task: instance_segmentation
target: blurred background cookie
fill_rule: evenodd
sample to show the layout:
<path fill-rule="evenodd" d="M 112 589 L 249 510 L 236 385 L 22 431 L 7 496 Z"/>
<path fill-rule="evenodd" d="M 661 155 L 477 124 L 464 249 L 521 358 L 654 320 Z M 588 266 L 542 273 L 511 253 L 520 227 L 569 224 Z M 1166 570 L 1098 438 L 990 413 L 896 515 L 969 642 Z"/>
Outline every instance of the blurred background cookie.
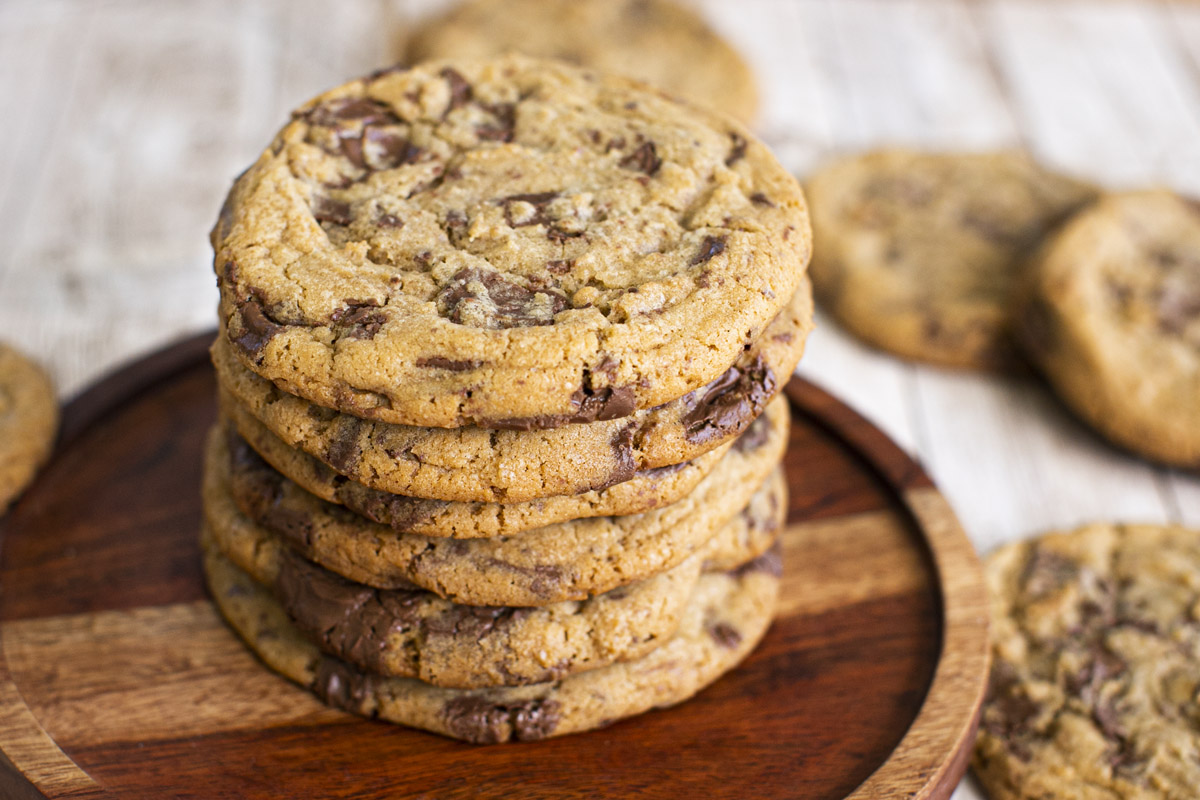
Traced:
<path fill-rule="evenodd" d="M 404 57 L 410 62 L 436 58 L 486 58 L 513 51 L 539 57 L 555 58 L 594 69 L 626 75 L 729 114 L 747 124 L 753 123 L 758 107 L 758 94 L 752 72 L 740 55 L 695 12 L 668 0 L 470 0 L 427 22 L 409 40 Z"/>
<path fill-rule="evenodd" d="M 0 342 L 0 513 L 4 512 L 30 482 L 51 451 L 57 432 L 59 413 L 55 391 L 47 375 L 36 365 L 12 348 Z"/>
<path fill-rule="evenodd" d="M 983 711 L 973 767 L 992 800 L 1032 800 L 1036 798 L 1191 798 L 1200 782 L 1200 739 L 1197 735 L 1200 644 L 1196 600 L 1200 590 L 1200 532 L 1176 526 L 1092 524 L 1069 533 L 1053 533 L 1036 540 L 1007 545 L 989 556 L 986 567 L 992 606 L 993 663 L 989 696 Z"/>
<path fill-rule="evenodd" d="M 1109 439 L 1144 456 L 1173 465 L 1196 466 L 1200 461 L 1200 260 L 1200 206 L 1165 190 L 1109 195 L 1072 220 L 1043 249 L 1030 272 L 1029 284 L 1020 294 L 1019 331 L 1022 344 L 1066 404 Z"/>
<path fill-rule="evenodd" d="M 834 162 L 812 176 L 807 185 L 816 248 L 810 269 L 818 301 L 846 328 L 870 344 L 905 358 L 956 367 L 1004 370 L 1018 363 L 1009 339 L 1010 297 L 1024 261 L 1050 227 L 1095 196 L 1093 187 L 1045 170 L 1018 152 L 937 154 L 895 149 L 871 152 Z"/>

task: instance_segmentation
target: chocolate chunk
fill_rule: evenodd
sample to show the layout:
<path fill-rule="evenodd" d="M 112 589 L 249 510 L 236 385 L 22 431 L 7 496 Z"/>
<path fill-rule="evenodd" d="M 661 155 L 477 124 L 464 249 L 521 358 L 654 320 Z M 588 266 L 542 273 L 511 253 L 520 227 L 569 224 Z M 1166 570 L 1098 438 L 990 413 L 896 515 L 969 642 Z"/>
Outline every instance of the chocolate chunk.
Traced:
<path fill-rule="evenodd" d="M 353 713 L 364 713 L 373 692 L 373 682 L 370 677 L 352 669 L 341 661 L 324 656 L 319 662 L 310 688 L 318 697 L 331 706 Z"/>
<path fill-rule="evenodd" d="M 474 370 L 482 366 L 483 362 L 479 360 L 454 360 L 438 356 L 418 359 L 415 366 L 458 372 Z"/>
<path fill-rule="evenodd" d="M 726 242 L 725 237 L 706 236 L 697 255 L 689 262 L 689 266 L 695 266 L 708 261 L 724 252 L 726 247 Z"/>
<path fill-rule="evenodd" d="M 764 193 L 760 192 L 752 193 L 749 198 L 752 203 L 772 208 L 776 206 Z"/>
<path fill-rule="evenodd" d="M 283 332 L 285 328 L 271 319 L 267 314 L 262 300 L 258 292 L 252 292 L 249 296 L 237 302 L 237 306 L 242 325 L 242 332 L 229 337 L 230 342 L 244 353 L 256 359 L 260 356 L 263 349 L 273 338 Z"/>
<path fill-rule="evenodd" d="M 554 316 L 568 307 L 568 300 L 561 292 L 547 287 L 527 288 L 495 272 L 476 268 L 462 268 L 441 289 L 435 298 L 440 313 L 454 323 L 493 329 L 552 325 Z"/>
<path fill-rule="evenodd" d="M 511 227 L 520 227 L 534 225 L 548 225 L 551 221 L 546 215 L 546 209 L 552 201 L 560 196 L 558 192 L 548 192 L 512 195 L 504 198 L 500 201 L 503 205 L 506 222 Z M 519 202 L 531 205 L 534 209 L 534 213 L 518 220 L 514 218 L 512 205 Z"/>
<path fill-rule="evenodd" d="M 487 565 L 497 569 L 501 569 L 522 577 L 526 583 L 526 587 L 531 593 L 543 597 L 549 597 L 556 593 L 563 580 L 563 569 L 557 566 L 544 564 L 532 566 L 517 565 L 498 559 L 493 558 L 487 560 Z M 465 548 L 466 543 L 462 540 L 452 540 L 452 546 L 460 544 Z M 451 552 L 454 557 L 461 558 L 466 552 L 455 553 Z"/>
<path fill-rule="evenodd" d="M 1009 663 L 997 659 L 992 668 L 984 713 L 980 724 L 983 729 L 1005 742 L 1017 756 L 1028 758 L 1028 751 L 1021 740 L 1033 731 L 1033 724 L 1042 712 L 1042 706 L 1029 697 L 1015 668 Z"/>
<path fill-rule="evenodd" d="M 414 532 L 416 526 L 431 521 L 449 504 L 445 501 L 411 497 L 378 491 L 358 484 L 343 483 L 338 490 L 338 500 L 354 512 L 375 522 L 389 526 L 401 533 Z"/>
<path fill-rule="evenodd" d="M 571 260 L 556 260 L 548 261 L 546 265 L 547 271 L 553 274 L 558 275 L 567 274 L 573 268 L 575 263 L 573 259 Z"/>
<path fill-rule="evenodd" d="M 366 98 L 339 98 L 322 103 L 311 109 L 304 115 L 311 124 L 326 127 L 338 127 L 342 121 L 357 121 L 364 125 L 394 123 L 400 121 L 385 105 Z"/>
<path fill-rule="evenodd" d="M 404 225 L 404 221 L 392 214 L 388 213 L 384 213 L 375 219 L 375 225 L 385 228 L 401 229 Z"/>
<path fill-rule="evenodd" d="M 703 389 L 691 394 L 690 401 L 696 403 L 682 418 L 685 428 L 685 439 L 694 444 L 702 444 L 725 437 L 758 416 L 767 402 L 775 394 L 776 384 L 774 373 L 759 354 L 749 365 L 742 367 L 733 366 Z"/>
<path fill-rule="evenodd" d="M 737 132 L 731 132 L 729 134 L 732 144 L 730 152 L 725 161 L 726 166 L 732 166 L 738 161 L 745 157 L 748 143 L 746 139 Z"/>
<path fill-rule="evenodd" d="M 361 339 L 372 339 L 387 321 L 387 317 L 379 308 L 379 303 L 374 300 L 346 300 L 344 307 L 335 310 L 331 316 L 331 324 L 339 330 L 339 337 Z"/>
<path fill-rule="evenodd" d="M 760 415 L 751 424 L 735 441 L 733 448 L 736 452 L 745 453 L 755 450 L 765 444 L 769 437 L 770 431 L 770 425 L 766 417 Z"/>
<path fill-rule="evenodd" d="M 302 632 L 325 652 L 374 672 L 385 670 L 384 652 L 391 634 L 412 630 L 420 623 L 418 603 L 428 593 L 380 590 L 352 582 L 319 567 L 296 555 L 288 554 L 281 561 L 275 589 L 284 608 Z"/>
<path fill-rule="evenodd" d="M 385 128 L 370 126 L 363 131 L 361 143 L 362 160 L 369 169 L 376 170 L 392 169 L 398 166 L 417 163 L 425 153 L 424 149 L 413 144 L 399 131 L 393 128 Z"/>
<path fill-rule="evenodd" d="M 648 175 L 654 175 L 661 166 L 661 160 L 658 158 L 654 142 L 648 141 L 642 144 L 635 150 L 619 162 L 621 167 L 640 171 Z"/>
<path fill-rule="evenodd" d="M 325 461 L 337 471 L 345 475 L 350 474 L 357 465 L 361 457 L 360 433 L 363 422 L 356 417 L 348 415 L 341 415 L 338 419 L 337 428 L 334 433 L 330 444 L 326 452 Z"/>
<path fill-rule="evenodd" d="M 446 212 L 445 226 L 448 230 L 457 232 L 465 230 L 468 224 L 468 218 L 464 211 L 452 209 Z"/>
<path fill-rule="evenodd" d="M 328 222 L 340 225 L 349 225 L 354 219 L 349 203 L 338 201 L 322 195 L 314 198 L 312 209 L 313 217 L 320 222 Z"/>
<path fill-rule="evenodd" d="M 1023 590 L 1034 600 L 1041 599 L 1060 590 L 1074 580 L 1079 573 L 1080 565 L 1064 556 L 1035 544 L 1031 548 L 1029 556 L 1020 579 Z"/>
<path fill-rule="evenodd" d="M 450 92 L 450 102 L 446 110 L 446 114 L 465 105 L 473 99 L 473 87 L 459 72 L 447 66 L 438 74 L 447 81 Z"/>
<path fill-rule="evenodd" d="M 771 548 L 761 555 L 731 570 L 728 574 L 736 578 L 740 578 L 756 572 L 762 572 L 778 578 L 782 576 L 782 548 L 777 541 Z"/>
<path fill-rule="evenodd" d="M 447 727 L 454 736 L 476 744 L 493 744 L 505 741 L 531 741 L 545 738 L 553 733 L 560 720 L 558 702 L 547 699 L 533 699 L 510 703 L 495 703 L 478 696 L 464 696 L 448 702 L 445 706 L 443 712 Z"/>
<path fill-rule="evenodd" d="M 728 649 L 734 649 L 739 645 L 742 639 L 741 635 L 735 628 L 728 624 L 723 622 L 706 625 L 706 631 L 715 642 L 722 647 Z"/>
<path fill-rule="evenodd" d="M 629 480 L 636 474 L 637 465 L 633 455 L 633 432 L 635 425 L 631 424 L 623 427 L 615 434 L 610 442 L 614 457 L 614 466 L 607 480 L 601 485 L 593 489 L 600 491 Z"/>
<path fill-rule="evenodd" d="M 478 607 L 455 604 L 442 614 L 429 618 L 426 622 L 426 628 L 431 635 L 449 636 L 459 640 L 481 641 L 494 631 L 501 631 L 509 625 L 529 615 L 532 611 L 526 608 L 496 607 Z"/>
<path fill-rule="evenodd" d="M 475 132 L 479 139 L 486 141 L 511 142 L 514 136 L 516 120 L 516 106 L 508 102 L 483 106 L 495 119 L 495 124 L 478 127 Z"/>

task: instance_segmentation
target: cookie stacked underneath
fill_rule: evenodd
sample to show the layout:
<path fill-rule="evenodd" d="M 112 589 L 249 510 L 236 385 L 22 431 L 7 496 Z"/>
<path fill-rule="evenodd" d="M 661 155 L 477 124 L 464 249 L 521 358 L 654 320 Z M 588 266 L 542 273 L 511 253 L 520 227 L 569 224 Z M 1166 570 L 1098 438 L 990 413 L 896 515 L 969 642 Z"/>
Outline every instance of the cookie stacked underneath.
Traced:
<path fill-rule="evenodd" d="M 478 742 L 534 739 L 583 730 L 687 698 L 745 658 L 771 622 L 781 565 L 773 543 L 787 503 L 780 467 L 790 423 L 781 389 L 799 360 L 811 322 L 808 221 L 800 189 L 763 146 L 732 120 L 673 101 L 639 84 L 547 62 L 509 57 L 491 62 L 430 64 L 373 75 L 322 95 L 304 106 L 232 189 L 213 234 L 222 328 L 213 349 L 223 416 L 210 437 L 205 472 L 205 568 L 219 610 L 266 664 L 343 709 Z"/>

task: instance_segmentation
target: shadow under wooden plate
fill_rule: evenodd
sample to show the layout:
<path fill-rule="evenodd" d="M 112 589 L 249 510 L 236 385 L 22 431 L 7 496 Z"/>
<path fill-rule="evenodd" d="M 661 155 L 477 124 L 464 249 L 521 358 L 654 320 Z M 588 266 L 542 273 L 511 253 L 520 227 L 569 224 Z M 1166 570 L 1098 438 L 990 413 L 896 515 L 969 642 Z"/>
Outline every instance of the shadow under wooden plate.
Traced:
<path fill-rule="evenodd" d="M 742 666 L 688 703 L 584 734 L 520 745 L 474 746 L 342 714 L 261 667 L 217 617 L 204 593 L 198 548 L 200 457 L 203 436 L 214 417 L 214 379 L 205 354 L 210 333 L 156 354 L 106 379 L 70 404 L 57 456 L 0 526 L 0 790 L 5 798 L 320 797 L 666 797 L 947 798 L 965 769 L 987 673 L 986 599 L 977 559 L 948 506 L 918 465 L 856 413 L 811 384 L 795 378 L 788 387 L 796 416 L 786 462 L 791 492 L 789 523 L 783 535 L 785 575 L 779 616 L 762 644 Z"/>

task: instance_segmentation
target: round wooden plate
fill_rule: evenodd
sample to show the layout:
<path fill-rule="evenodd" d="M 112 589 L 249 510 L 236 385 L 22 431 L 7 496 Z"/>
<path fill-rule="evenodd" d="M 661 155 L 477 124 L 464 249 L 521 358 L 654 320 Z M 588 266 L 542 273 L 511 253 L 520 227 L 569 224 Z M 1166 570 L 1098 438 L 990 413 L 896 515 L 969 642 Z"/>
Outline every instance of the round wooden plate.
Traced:
<path fill-rule="evenodd" d="M 786 464 L 791 490 L 789 525 L 783 533 L 785 576 L 779 615 L 766 638 L 745 664 L 688 703 L 579 735 L 520 745 L 476 746 L 341 714 L 262 667 L 217 617 L 202 588 L 198 542 L 201 442 L 214 417 L 214 378 L 206 356 L 209 333 L 144 359 L 101 382 L 69 405 L 57 456 L 0 526 L 0 795 L 6 798 L 321 797 L 667 797 L 947 798 L 965 769 L 988 673 L 986 596 L 977 559 L 948 505 L 916 463 L 861 417 L 823 391 L 797 378 L 786 387 L 796 412 Z"/>

